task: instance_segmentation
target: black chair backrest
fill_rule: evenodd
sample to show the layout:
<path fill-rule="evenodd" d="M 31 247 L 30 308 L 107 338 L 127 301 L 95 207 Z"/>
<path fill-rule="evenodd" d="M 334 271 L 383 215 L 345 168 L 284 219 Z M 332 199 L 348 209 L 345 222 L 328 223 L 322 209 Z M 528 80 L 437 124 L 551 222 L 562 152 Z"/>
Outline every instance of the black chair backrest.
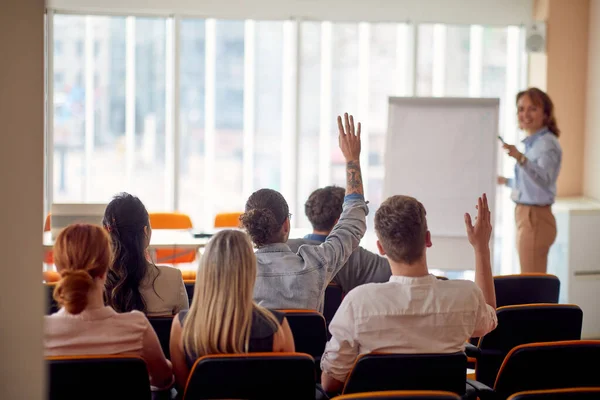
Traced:
<path fill-rule="evenodd" d="M 297 353 L 249 353 L 247 354 L 227 354 L 206 356 L 198 359 L 192 368 L 185 391 L 184 400 L 209 399 L 240 399 L 255 400 L 264 399 L 271 400 L 284 398 L 298 400 L 315 398 L 315 378 L 314 359 L 307 354 Z"/>
<path fill-rule="evenodd" d="M 522 391 L 579 387 L 600 387 L 600 374 L 595 366 L 600 358 L 600 341 L 582 341 L 571 341 L 525 344 L 512 349 L 506 357 L 499 371 L 494 387 L 497 394 L 502 398 L 507 398 L 511 395 Z"/>
<path fill-rule="evenodd" d="M 460 397 L 454 393 L 443 391 L 415 390 L 417 391 L 383 391 L 352 394 L 337 396 L 331 400 L 460 400 Z"/>
<path fill-rule="evenodd" d="M 555 275 L 547 274 L 522 274 L 518 275 L 494 276 L 494 282 L 497 307 L 522 304 L 545 303 L 559 303 L 560 281 Z"/>
<path fill-rule="evenodd" d="M 324 351 L 327 339 L 327 331 L 325 319 L 322 314 L 312 310 L 278 310 L 284 312 L 293 335 L 296 352 L 305 353 L 310 355 L 315 358 L 321 357 Z"/>
<path fill-rule="evenodd" d="M 47 364 L 49 376 L 48 383 L 48 400 L 92 399 L 129 400 L 149 400 L 151 395 L 149 378 L 145 362 L 142 358 L 133 356 L 108 356 L 91 356 L 51 357 L 47 358 Z"/>
<path fill-rule="evenodd" d="M 54 313 L 58 311 L 59 307 L 53 296 L 54 289 L 56 285 L 55 283 L 44 283 L 44 289 L 46 293 L 46 315 L 49 315 Z"/>
<path fill-rule="evenodd" d="M 448 354 L 395 354 L 373 353 L 365 354 L 359 357 L 348 377 L 344 389 L 343 394 L 374 391 L 393 390 L 440 390 L 455 393 L 461 395 L 465 393 L 466 385 L 466 374 L 467 356 L 462 352 Z"/>
<path fill-rule="evenodd" d="M 332 283 L 330 283 L 327 287 L 325 291 L 324 300 L 324 307 L 323 314 L 325 318 L 327 326 L 328 326 L 340 305 L 342 301 L 344 295 L 342 290 L 340 286 Z"/>
<path fill-rule="evenodd" d="M 172 325 L 173 317 L 147 317 L 150 323 L 154 329 L 157 335 L 162 349 L 167 359 L 170 359 L 170 352 L 169 347 L 171 327 Z"/>
<path fill-rule="evenodd" d="M 194 293 L 195 281 L 184 281 L 185 288 L 187 293 L 190 306 L 191 306 L 192 301 Z"/>
<path fill-rule="evenodd" d="M 600 387 L 593 388 L 578 388 L 558 389 L 542 390 L 521 392 L 510 396 L 508 400 L 596 400 L 600 398 Z"/>
<path fill-rule="evenodd" d="M 522 344 L 571 340 L 577 340 L 581 339 L 583 312 L 577 305 L 553 304 L 532 304 L 528 305 L 505 306 L 497 309 L 498 324 L 497 328 L 480 339 L 478 346 L 481 350 L 481 354 L 478 358 L 476 369 L 476 379 L 489 386 L 493 386 L 496 377 L 504 358 L 511 349 Z"/>

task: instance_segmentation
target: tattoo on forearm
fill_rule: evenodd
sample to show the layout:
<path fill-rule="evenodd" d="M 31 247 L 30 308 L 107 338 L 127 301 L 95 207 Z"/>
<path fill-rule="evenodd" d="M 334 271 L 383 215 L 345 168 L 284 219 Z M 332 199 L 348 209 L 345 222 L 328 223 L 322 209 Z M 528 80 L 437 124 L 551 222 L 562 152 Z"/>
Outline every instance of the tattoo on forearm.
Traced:
<path fill-rule="evenodd" d="M 361 175 L 360 163 L 357 161 L 349 161 L 346 167 L 347 177 L 347 181 L 346 194 L 351 194 L 355 193 L 364 195 L 363 188 L 362 173 Z"/>

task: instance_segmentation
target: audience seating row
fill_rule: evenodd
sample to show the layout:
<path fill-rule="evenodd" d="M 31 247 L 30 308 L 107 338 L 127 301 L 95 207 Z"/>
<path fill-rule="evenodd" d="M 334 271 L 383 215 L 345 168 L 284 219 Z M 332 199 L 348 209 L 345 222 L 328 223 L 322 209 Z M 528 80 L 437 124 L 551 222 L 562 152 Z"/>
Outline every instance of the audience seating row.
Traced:
<path fill-rule="evenodd" d="M 390 390 L 413 391 L 427 390 L 454 393 L 454 398 L 447 393 L 441 398 L 523 400 L 573 398 L 597 398 L 600 385 L 600 375 L 595 368 L 585 367 L 586 363 L 593 366 L 600 355 L 600 341 L 580 341 L 521 344 L 510 351 L 503 363 L 493 387 L 466 378 L 466 357 L 465 353 L 445 354 L 366 354 L 359 358 L 349 376 L 342 395 Z M 301 353 L 253 353 L 213 355 L 199 358 L 194 365 L 184 393 L 184 399 L 214 399 L 233 398 L 256 399 L 313 399 L 321 394 L 315 387 L 314 360 L 310 355 Z M 71 399 L 75 395 L 85 398 L 101 398 L 122 399 L 149 399 L 149 382 L 144 363 L 140 358 L 123 356 L 88 356 L 84 357 L 53 357 L 48 359 L 50 378 L 50 399 Z M 422 398 L 440 399 L 439 393 L 421 393 Z M 395 398 L 391 397 L 370 397 L 345 397 L 350 398 Z"/>

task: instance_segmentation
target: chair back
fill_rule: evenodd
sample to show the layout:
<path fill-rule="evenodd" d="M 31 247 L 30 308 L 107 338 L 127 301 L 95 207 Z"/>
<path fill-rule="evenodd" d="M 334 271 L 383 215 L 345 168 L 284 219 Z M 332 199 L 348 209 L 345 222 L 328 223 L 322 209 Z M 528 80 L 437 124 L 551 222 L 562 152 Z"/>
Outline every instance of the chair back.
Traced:
<path fill-rule="evenodd" d="M 241 228 L 241 223 L 239 219 L 243 212 L 230 212 L 228 213 L 218 213 L 215 217 L 214 224 L 214 228 Z"/>
<path fill-rule="evenodd" d="M 82 356 L 52 357 L 47 358 L 49 395 L 48 400 L 92 399 L 131 400 L 149 400 L 151 395 L 149 378 L 145 362 L 140 356 L 105 355 L 91 356 Z"/>
<path fill-rule="evenodd" d="M 44 283 L 44 288 L 46 295 L 46 315 L 49 315 L 54 313 L 58 311 L 59 309 L 58 303 L 56 301 L 53 296 L 53 293 L 56 286 L 56 283 Z"/>
<path fill-rule="evenodd" d="M 352 394 L 342 395 L 334 397 L 332 400 L 407 400 L 460 400 L 460 397 L 454 393 L 443 391 L 415 390 L 417 391 L 383 391 Z"/>
<path fill-rule="evenodd" d="M 600 387 L 592 387 L 588 388 L 575 388 L 559 389 L 541 390 L 520 392 L 510 396 L 508 400 L 596 400 L 600 398 Z"/>
<path fill-rule="evenodd" d="M 522 304 L 545 303 L 558 303 L 559 299 L 560 285 L 560 281 L 557 276 L 549 274 L 533 274 L 522 274 L 514 275 L 494 276 L 494 282 L 497 307 Z"/>
<path fill-rule="evenodd" d="M 195 280 L 184 280 L 184 282 L 185 288 L 187 293 L 190 306 L 191 306 L 194 293 L 195 284 Z"/>
<path fill-rule="evenodd" d="M 174 316 L 163 316 L 159 317 L 147 317 L 150 323 L 156 333 L 160 343 L 161 347 L 166 358 L 170 360 L 170 351 L 169 347 L 170 343 L 170 334 L 173 320 Z"/>
<path fill-rule="evenodd" d="M 298 400 L 310 399 L 315 397 L 315 380 L 314 359 L 307 354 L 299 353 L 250 353 L 246 354 L 225 354 L 205 356 L 198 359 L 193 366 L 185 389 L 184 400 L 207 399 L 243 399 L 254 400 L 263 399 L 272 400 L 284 398 Z"/>
<path fill-rule="evenodd" d="M 189 215 L 176 212 L 153 212 L 149 214 L 150 224 L 153 229 L 166 229 L 181 230 L 192 229 L 193 227 L 192 221 Z M 184 263 L 190 263 L 196 261 L 196 251 L 187 249 L 183 250 L 179 249 L 156 249 L 155 254 L 157 263 L 177 264 Z"/>
<path fill-rule="evenodd" d="M 466 372 L 467 358 L 464 352 L 459 352 L 448 354 L 398 354 L 370 353 L 361 355 L 355 363 L 346 381 L 343 394 L 388 390 L 439 390 L 451 392 L 461 395 L 465 393 L 466 385 Z"/>
<path fill-rule="evenodd" d="M 522 391 L 582 387 L 600 387 L 600 375 L 597 368 L 593 367 L 600 358 L 600 340 L 581 340 L 577 341 L 564 341 L 544 343 L 534 343 L 517 346 L 508 353 L 498 373 L 494 387 L 495 392 L 502 398 L 507 398 L 511 395 Z"/>
<path fill-rule="evenodd" d="M 310 355 L 315 358 L 320 358 L 324 351 L 327 338 L 327 331 L 325 319 L 322 314 L 313 310 L 288 309 L 279 311 L 284 312 L 293 335 L 296 352 L 305 353 Z"/>
<path fill-rule="evenodd" d="M 61 278 L 60 274 L 56 271 L 51 270 L 47 270 L 42 272 L 43 277 L 43 281 L 47 283 L 54 283 L 58 282 Z"/>
<path fill-rule="evenodd" d="M 48 251 L 44 251 L 43 262 L 46 264 L 54 264 L 53 255 L 53 251 L 51 250 L 46 250 Z M 46 232 L 50 232 L 51 230 L 51 213 L 48 213 L 45 219 L 43 231 Z"/>
<path fill-rule="evenodd" d="M 504 306 L 497 309 L 498 324 L 497 328 L 480 339 L 478 346 L 481 352 L 476 365 L 476 380 L 489 386 L 493 385 L 503 360 L 510 350 L 519 345 L 530 343 L 549 342 L 571 340 L 577 340 L 581 339 L 583 312 L 577 305 L 555 304 L 531 304 L 525 305 Z"/>
<path fill-rule="evenodd" d="M 325 318 L 327 327 L 328 327 L 332 319 L 340 305 L 344 296 L 344 294 L 340 286 L 334 283 L 330 283 L 326 288 L 324 298 L 324 307 L 323 314 Z"/>

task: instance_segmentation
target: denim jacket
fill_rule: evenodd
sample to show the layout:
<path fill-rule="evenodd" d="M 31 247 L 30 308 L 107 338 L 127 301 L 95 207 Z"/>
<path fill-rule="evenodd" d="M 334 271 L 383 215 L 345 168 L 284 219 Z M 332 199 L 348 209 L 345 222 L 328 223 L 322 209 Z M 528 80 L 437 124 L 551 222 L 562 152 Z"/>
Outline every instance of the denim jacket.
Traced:
<path fill-rule="evenodd" d="M 323 312 L 325 290 L 328 284 L 345 264 L 352 253 L 357 247 L 366 230 L 366 216 L 369 210 L 362 195 L 352 194 L 345 197 L 343 211 L 337 224 L 324 242 L 318 245 L 301 245 L 296 253 L 292 252 L 287 244 L 283 243 L 270 244 L 259 248 L 256 252 L 258 272 L 254 290 L 254 299 L 259 305 L 273 309 L 311 309 Z"/>

